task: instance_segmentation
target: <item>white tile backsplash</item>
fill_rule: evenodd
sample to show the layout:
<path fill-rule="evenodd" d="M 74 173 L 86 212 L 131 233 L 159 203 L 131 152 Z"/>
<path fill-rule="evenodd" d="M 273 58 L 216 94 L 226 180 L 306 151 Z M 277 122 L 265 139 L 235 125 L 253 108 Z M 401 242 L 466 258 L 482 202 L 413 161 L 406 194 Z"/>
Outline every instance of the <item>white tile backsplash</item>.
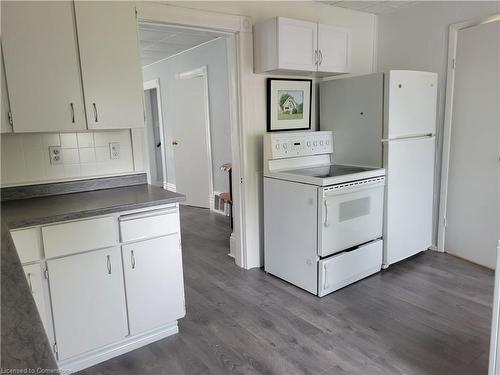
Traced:
<path fill-rule="evenodd" d="M 99 131 L 91 131 L 75 133 L 37 133 L 1 134 L 1 186 L 7 186 L 56 181 L 79 178 L 89 178 L 121 173 L 128 173 L 144 170 L 142 163 L 136 163 L 142 168 L 134 170 L 134 153 L 132 147 L 131 131 L 127 129 Z M 51 165 L 48 146 L 62 146 L 63 164 Z M 120 158 L 111 160 L 109 150 L 109 142 L 120 142 Z M 137 156 L 142 160 L 142 149 L 141 154 Z"/>
<path fill-rule="evenodd" d="M 61 146 L 63 148 L 78 148 L 77 136 L 76 133 L 62 133 L 60 134 Z"/>
<path fill-rule="evenodd" d="M 94 147 L 94 133 L 77 133 L 77 137 L 78 145 L 79 148 L 87 148 Z"/>
<path fill-rule="evenodd" d="M 76 164 L 80 163 L 79 152 L 78 148 L 64 149 L 63 147 L 62 152 L 63 165 L 64 164 Z"/>
<path fill-rule="evenodd" d="M 96 159 L 95 154 L 95 148 L 91 147 L 87 148 L 79 148 L 80 159 L 80 163 L 95 163 Z"/>

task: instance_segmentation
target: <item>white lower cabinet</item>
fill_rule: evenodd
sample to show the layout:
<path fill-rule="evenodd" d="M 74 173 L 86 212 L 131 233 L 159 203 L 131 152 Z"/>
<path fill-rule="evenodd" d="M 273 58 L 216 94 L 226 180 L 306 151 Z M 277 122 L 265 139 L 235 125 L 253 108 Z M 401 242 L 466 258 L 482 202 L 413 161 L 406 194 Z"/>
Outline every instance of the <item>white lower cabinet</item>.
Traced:
<path fill-rule="evenodd" d="M 122 261 L 119 246 L 47 261 L 49 280 L 57 348 L 57 359 L 62 360 L 95 349 L 122 339 L 128 335 L 125 298 L 123 283 Z"/>
<path fill-rule="evenodd" d="M 177 320 L 185 315 L 185 306 L 178 204 L 171 204 L 145 210 L 137 210 L 84 219 L 13 230 L 11 233 L 38 310 L 59 365 L 63 369 L 78 371 L 178 332 Z"/>
<path fill-rule="evenodd" d="M 179 233 L 174 234 L 122 246 L 122 252 L 123 256 L 130 334 L 133 335 L 163 326 L 177 320 L 185 315 L 183 277 L 182 272 L 178 271 L 182 269 L 182 260 Z"/>
<path fill-rule="evenodd" d="M 46 302 L 47 292 L 46 281 L 43 276 L 42 264 L 38 263 L 22 266 L 32 294 L 41 319 L 48 337 L 52 339 L 51 329 L 52 330 L 50 311 L 48 313 L 48 307 Z"/>

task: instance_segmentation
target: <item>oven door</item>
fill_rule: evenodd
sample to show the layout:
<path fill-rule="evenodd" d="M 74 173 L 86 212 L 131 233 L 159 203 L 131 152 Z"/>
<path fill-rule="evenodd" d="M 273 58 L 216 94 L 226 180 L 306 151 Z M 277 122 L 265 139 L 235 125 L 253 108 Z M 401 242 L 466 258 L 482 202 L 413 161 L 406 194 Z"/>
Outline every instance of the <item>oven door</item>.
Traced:
<path fill-rule="evenodd" d="M 384 193 L 385 177 L 377 177 L 369 179 L 326 187 L 319 190 L 319 199 L 320 205 L 319 213 L 318 256 L 324 257 L 370 241 L 382 237 L 384 202 Z"/>

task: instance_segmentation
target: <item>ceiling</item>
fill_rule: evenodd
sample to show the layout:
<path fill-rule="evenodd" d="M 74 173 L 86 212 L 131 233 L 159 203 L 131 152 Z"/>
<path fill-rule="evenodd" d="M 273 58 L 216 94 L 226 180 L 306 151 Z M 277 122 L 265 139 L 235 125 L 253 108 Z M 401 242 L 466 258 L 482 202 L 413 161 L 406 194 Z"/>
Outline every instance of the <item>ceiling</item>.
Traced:
<path fill-rule="evenodd" d="M 351 9 L 359 11 L 366 12 L 378 15 L 390 13 L 394 12 L 400 9 L 412 6 L 420 2 L 418 1 L 347 1 L 343 0 L 341 1 L 321 1 L 322 3 L 333 6 Z"/>
<path fill-rule="evenodd" d="M 161 60 L 172 56 L 210 41 L 218 38 L 223 35 L 219 33 L 203 31 L 185 28 L 159 25 L 151 25 L 139 24 L 139 38 L 141 53 L 142 66 L 146 66 Z"/>

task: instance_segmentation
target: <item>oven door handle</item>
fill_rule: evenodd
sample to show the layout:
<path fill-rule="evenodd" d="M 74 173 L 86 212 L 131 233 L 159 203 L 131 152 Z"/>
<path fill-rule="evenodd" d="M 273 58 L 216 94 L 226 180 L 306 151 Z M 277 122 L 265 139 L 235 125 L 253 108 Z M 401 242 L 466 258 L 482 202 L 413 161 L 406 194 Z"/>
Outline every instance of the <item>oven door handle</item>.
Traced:
<path fill-rule="evenodd" d="M 329 227 L 329 222 L 328 217 L 329 219 L 328 208 L 328 200 L 324 200 L 325 212 L 324 225 L 325 227 Z"/>

